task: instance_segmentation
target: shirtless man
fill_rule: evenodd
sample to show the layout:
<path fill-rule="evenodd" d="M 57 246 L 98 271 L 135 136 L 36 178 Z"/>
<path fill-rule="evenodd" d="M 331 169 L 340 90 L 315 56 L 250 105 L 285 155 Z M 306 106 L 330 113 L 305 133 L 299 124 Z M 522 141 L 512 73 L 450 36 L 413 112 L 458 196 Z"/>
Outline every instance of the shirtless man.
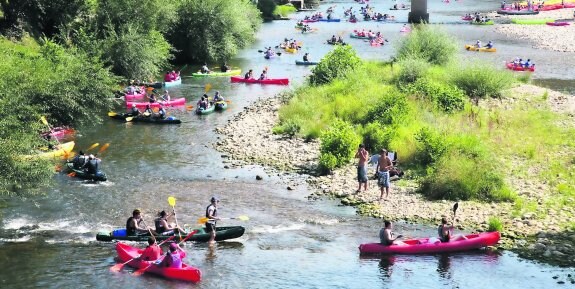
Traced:
<path fill-rule="evenodd" d="M 386 193 L 385 198 L 387 199 L 389 193 L 390 187 L 390 175 L 389 171 L 393 166 L 392 162 L 388 156 L 388 150 L 382 149 L 380 153 L 380 159 L 379 157 L 376 170 L 378 173 L 378 184 L 380 188 L 381 192 L 379 200 L 383 199 L 384 189 Z"/>
<path fill-rule="evenodd" d="M 364 191 L 367 191 L 367 164 L 369 156 L 369 155 L 363 144 L 360 144 L 357 152 L 356 153 L 355 158 L 359 158 L 358 167 L 357 165 L 357 170 L 358 188 L 356 192 L 359 193 L 361 190 L 361 186 L 363 182 L 364 186 Z"/>

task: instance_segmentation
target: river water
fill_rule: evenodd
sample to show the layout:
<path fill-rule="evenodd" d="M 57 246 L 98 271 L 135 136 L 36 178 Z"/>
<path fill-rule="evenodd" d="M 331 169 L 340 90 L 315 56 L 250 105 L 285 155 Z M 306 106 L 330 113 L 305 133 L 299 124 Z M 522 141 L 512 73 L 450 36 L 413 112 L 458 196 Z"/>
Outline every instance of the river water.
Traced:
<path fill-rule="evenodd" d="M 101 125 L 82 128 L 76 137 L 77 149 L 87 148 L 95 142 L 112 144 L 101 155 L 109 182 L 93 184 L 71 179 L 64 174 L 55 176 L 55 186 L 46 189 L 45 196 L 27 199 L 5 199 L 0 210 L 0 288 L 490 288 L 504 286 L 508 288 L 559 288 L 571 286 L 568 274 L 575 275 L 573 268 L 559 268 L 524 260 L 509 252 L 479 252 L 445 255 L 360 258 L 357 247 L 360 243 L 377 241 L 381 220 L 356 216 L 353 208 L 339 206 L 335 200 L 307 200 L 308 188 L 300 187 L 288 192 L 286 181 L 256 165 L 226 170 L 223 156 L 212 147 L 219 136 L 212 131 L 215 127 L 224 126 L 232 116 L 251 103 L 299 85 L 310 68 L 293 65 L 297 56 L 285 54 L 273 60 L 265 60 L 257 50 L 276 45 L 285 37 L 304 41 L 304 49 L 316 60 L 333 48 L 323 42 L 333 34 L 346 35 L 355 28 L 377 29 L 384 33 L 393 45 L 375 48 L 360 40 L 348 40 L 365 59 L 390 59 L 402 23 L 387 24 L 369 23 L 317 23 L 318 33 L 301 36 L 293 27 L 296 21 L 278 21 L 264 24 L 253 46 L 240 52 L 230 63 L 245 70 L 252 68 L 257 73 L 267 65 L 270 77 L 289 77 L 293 84 L 289 87 L 231 84 L 228 78 L 184 79 L 183 84 L 170 90 L 172 97 L 184 97 L 195 104 L 207 83 L 211 84 L 212 92 L 219 90 L 232 103 L 227 111 L 199 117 L 185 110 L 170 109 L 169 113 L 182 119 L 184 124 L 172 126 L 154 126 L 119 122 L 107 119 Z M 249 215 L 250 221 L 225 221 L 220 225 L 244 225 L 247 233 L 241 238 L 217 244 L 212 250 L 205 244 L 188 244 L 186 262 L 202 269 L 203 281 L 192 285 L 149 276 L 133 277 L 131 268 L 115 274 L 108 270 L 115 262 L 114 244 L 95 241 L 95 233 L 122 226 L 134 208 L 140 208 L 149 224 L 157 211 L 169 209 L 166 197 L 175 196 L 179 223 L 192 225 L 201 217 L 213 194 L 221 199 L 220 216 Z M 440 26 L 455 35 L 460 46 L 478 39 L 493 39 L 499 45 L 497 54 L 470 53 L 461 55 L 499 63 L 518 55 L 533 55 L 539 69 L 534 76 L 540 83 L 573 92 L 573 71 L 559 74 L 552 68 L 560 62 L 566 67 L 575 67 L 575 58 L 558 53 L 533 50 L 528 43 L 507 39 L 491 32 L 490 28 L 458 24 L 460 15 L 477 10 L 495 10 L 496 1 L 464 1 L 447 4 L 438 1 L 428 4 L 433 21 L 449 23 Z M 409 237 L 434 235 L 435 228 L 398 223 L 395 230 Z M 371 1 L 382 12 L 392 5 L 390 1 Z M 335 9 L 342 14 L 344 5 L 358 8 L 359 4 L 339 2 Z M 401 21 L 406 21 L 407 11 L 391 11 Z M 264 176 L 257 182 L 256 175 Z M 117 110 L 125 108 L 119 103 Z"/>

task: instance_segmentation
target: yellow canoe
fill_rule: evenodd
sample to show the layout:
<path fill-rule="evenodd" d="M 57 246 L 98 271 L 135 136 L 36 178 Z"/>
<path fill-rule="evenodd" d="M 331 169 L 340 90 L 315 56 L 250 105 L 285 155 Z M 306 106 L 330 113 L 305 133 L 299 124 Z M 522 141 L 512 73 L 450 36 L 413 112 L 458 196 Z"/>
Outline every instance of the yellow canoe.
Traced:
<path fill-rule="evenodd" d="M 296 48 L 285 48 L 284 50 L 288 53 L 297 53 L 298 51 L 298 49 Z"/>
<path fill-rule="evenodd" d="M 496 52 L 496 48 L 489 48 L 481 47 L 483 48 L 478 48 L 473 45 L 465 45 L 465 49 L 469 51 L 473 51 L 488 52 Z"/>
<path fill-rule="evenodd" d="M 75 141 L 71 141 L 71 142 L 64 143 L 60 145 L 60 148 L 52 151 L 39 154 L 38 157 L 43 158 L 61 158 L 65 156 L 70 154 L 73 149 L 75 145 Z"/>

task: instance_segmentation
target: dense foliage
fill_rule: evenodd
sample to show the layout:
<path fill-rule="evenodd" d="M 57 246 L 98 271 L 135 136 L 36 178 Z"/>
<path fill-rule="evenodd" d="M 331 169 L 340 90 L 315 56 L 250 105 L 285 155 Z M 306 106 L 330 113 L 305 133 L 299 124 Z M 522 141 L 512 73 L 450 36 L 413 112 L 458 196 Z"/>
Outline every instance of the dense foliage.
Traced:
<path fill-rule="evenodd" d="M 418 27 L 411 32 L 410 36 L 402 39 L 398 46 L 397 53 L 400 60 L 405 59 L 416 58 L 423 59 L 432 64 L 437 65 L 445 65 L 454 59 L 457 48 L 454 40 L 447 34 L 439 29 L 435 26 L 425 25 L 418 25 Z"/>
<path fill-rule="evenodd" d="M 353 158 L 356 148 L 360 141 L 352 126 L 345 122 L 337 119 L 327 130 L 323 132 L 321 136 L 320 159 L 319 165 L 321 170 L 329 171 L 335 168 L 340 167 L 349 162 Z"/>
<path fill-rule="evenodd" d="M 53 167 L 48 162 L 24 156 L 38 154 L 37 149 L 48 144 L 39 137 L 39 132 L 48 130 L 40 121 L 40 116 L 45 116 L 53 125 L 66 124 L 78 125 L 90 123 L 101 119 L 92 112 L 110 108 L 112 92 L 117 80 L 101 63 L 81 52 L 67 50 L 47 39 L 38 47 L 20 45 L 1 39 L 0 46 L 3 60 L 0 64 L 0 103 L 3 108 L 0 112 L 0 167 L 4 172 L 0 177 L 0 194 L 29 192 L 29 189 L 46 183 L 53 172 Z"/>
<path fill-rule="evenodd" d="M 312 74 L 309 79 L 310 83 L 315 84 L 315 85 L 328 83 L 334 79 L 345 76 L 347 74 L 357 69 L 361 63 L 361 60 L 353 48 L 347 45 L 337 45 L 335 48 L 322 58 L 318 65 L 313 68 Z"/>
<path fill-rule="evenodd" d="M 178 61 L 193 62 L 226 61 L 247 45 L 254 40 L 255 32 L 261 23 L 259 10 L 248 0 L 212 0 L 208 1 L 198 0 L 182 0 L 182 4 L 179 8 L 177 20 L 167 32 L 167 37 L 170 42 L 177 50 L 176 54 Z"/>

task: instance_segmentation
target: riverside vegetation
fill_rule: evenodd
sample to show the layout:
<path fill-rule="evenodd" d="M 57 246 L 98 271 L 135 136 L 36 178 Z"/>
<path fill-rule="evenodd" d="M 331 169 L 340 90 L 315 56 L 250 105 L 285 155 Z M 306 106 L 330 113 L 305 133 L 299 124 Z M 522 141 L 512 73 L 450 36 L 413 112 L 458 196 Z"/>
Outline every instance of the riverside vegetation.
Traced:
<path fill-rule="evenodd" d="M 513 249 L 521 254 L 561 265 L 574 265 L 575 248 L 569 244 L 575 241 L 575 225 L 572 221 L 575 195 L 572 112 L 555 105 L 565 96 L 523 83 L 529 79 L 482 63 L 462 63 L 455 60 L 455 50 L 449 36 L 439 30 L 423 26 L 417 29 L 398 46 L 397 61 L 385 63 L 357 61 L 355 53 L 350 47 L 337 47 L 325 57 L 314 70 L 309 83 L 287 94 L 255 105 L 236 117 L 230 126 L 217 130 L 229 137 L 217 143 L 218 147 L 245 161 L 265 164 L 284 169 L 304 170 L 314 175 L 308 181 L 319 193 L 340 197 L 344 204 L 356 206 L 360 214 L 428 223 L 437 222 L 441 214 L 447 214 L 453 201 L 459 201 L 458 224 L 470 230 L 501 230 L 503 237 L 500 247 Z M 373 187 L 365 193 L 353 194 L 356 185 L 352 159 L 359 142 L 365 143 L 370 152 L 375 153 L 384 148 L 398 153 L 401 167 L 406 171 L 405 177 L 394 183 L 390 200 L 378 202 L 379 190 Z M 272 144 L 252 149 L 242 144 L 259 141 Z"/>
<path fill-rule="evenodd" d="M 46 146 L 39 137 L 39 132 L 45 129 L 40 122 L 40 117 L 45 116 L 53 126 L 70 125 L 75 127 L 88 123 L 95 123 L 101 119 L 97 115 L 111 107 L 113 95 L 118 83 L 130 79 L 153 80 L 164 71 L 174 69 L 170 63 L 226 61 L 251 42 L 261 22 L 260 12 L 250 0 L 72 0 L 66 1 L 38 0 L 34 1 L 0 1 L 0 49 L 3 59 L 0 69 L 0 104 L 3 109 L 0 114 L 0 168 L 4 173 L 0 175 L 0 195 L 28 195 L 40 192 L 40 188 L 49 182 L 53 173 L 53 167 L 49 162 L 20 156 L 34 154 L 39 147 Z"/>

